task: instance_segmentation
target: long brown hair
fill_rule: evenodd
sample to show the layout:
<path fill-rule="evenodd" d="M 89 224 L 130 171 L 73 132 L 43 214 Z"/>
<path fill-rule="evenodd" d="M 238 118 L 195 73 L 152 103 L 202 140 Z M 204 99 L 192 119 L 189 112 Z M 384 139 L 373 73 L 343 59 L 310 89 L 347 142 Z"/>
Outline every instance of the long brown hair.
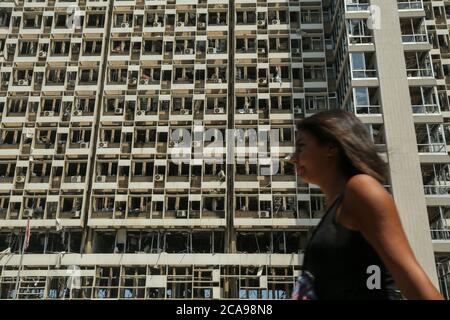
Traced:
<path fill-rule="evenodd" d="M 387 174 L 387 165 L 379 155 L 366 127 L 354 114 L 344 110 L 336 109 L 331 110 L 322 111 L 300 121 L 297 126 L 297 130 L 307 131 L 315 137 L 322 144 L 330 143 L 336 145 L 340 150 L 340 157 L 342 168 L 347 174 L 351 176 L 361 173 L 367 174 L 375 178 L 381 183 L 385 182 Z"/>

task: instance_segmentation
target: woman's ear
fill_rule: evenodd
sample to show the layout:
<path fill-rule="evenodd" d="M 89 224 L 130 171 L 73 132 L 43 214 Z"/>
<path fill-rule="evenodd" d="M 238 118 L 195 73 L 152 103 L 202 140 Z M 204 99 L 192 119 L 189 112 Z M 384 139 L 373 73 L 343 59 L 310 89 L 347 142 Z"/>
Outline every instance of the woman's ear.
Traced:
<path fill-rule="evenodd" d="M 339 153 L 339 149 L 337 144 L 333 143 L 329 143 L 327 149 L 327 156 L 332 157 L 337 157 Z"/>

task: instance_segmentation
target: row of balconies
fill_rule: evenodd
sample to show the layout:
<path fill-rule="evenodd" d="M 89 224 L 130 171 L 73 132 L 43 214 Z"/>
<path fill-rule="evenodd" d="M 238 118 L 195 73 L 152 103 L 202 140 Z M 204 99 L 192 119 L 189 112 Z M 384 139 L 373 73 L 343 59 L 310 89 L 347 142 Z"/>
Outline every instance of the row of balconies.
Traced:
<path fill-rule="evenodd" d="M 196 41 L 195 37 L 190 39 L 170 41 L 144 39 L 137 41 L 112 39 L 109 54 L 112 60 L 129 56 L 133 59 L 153 60 L 168 59 L 195 59 L 199 55 L 218 55 L 214 57 L 227 59 L 227 38 L 211 38 Z M 73 61 L 98 61 L 101 57 L 103 39 L 87 38 L 80 41 L 75 40 L 52 40 L 48 43 L 37 40 L 20 40 L 6 44 L 4 40 L 0 40 L 0 59 L 9 62 L 18 62 Z M 301 39 L 291 39 L 284 37 L 271 36 L 266 40 L 257 40 L 251 37 L 237 37 L 236 54 L 257 54 L 269 55 L 292 52 L 293 57 L 303 54 L 304 58 L 308 58 L 307 53 L 322 53 L 324 48 L 322 38 L 305 36 Z"/>
<path fill-rule="evenodd" d="M 155 115 L 165 113 L 175 115 L 187 115 L 198 112 L 227 113 L 227 97 L 223 95 L 208 95 L 202 99 L 192 97 L 179 97 L 175 96 L 169 97 L 143 96 L 138 97 L 132 96 L 122 97 L 106 96 L 102 110 L 101 116 L 116 116 L 115 120 L 120 120 L 123 116 L 136 115 L 136 119 L 145 115 Z M 47 98 L 22 96 L 5 98 L 0 103 L 0 110 L 3 122 L 44 121 L 59 121 L 62 116 L 62 121 L 69 120 L 65 116 L 71 115 L 75 117 L 92 116 L 95 111 L 96 105 L 95 97 L 63 97 Z M 327 104 L 325 97 L 307 95 L 301 98 L 289 95 L 277 95 L 273 94 L 263 98 L 258 99 L 256 95 L 243 96 L 237 93 L 236 98 L 236 112 L 240 114 L 245 113 L 253 114 L 263 112 L 274 113 L 302 113 L 305 106 L 309 110 L 318 110 Z M 82 122 L 87 122 L 86 117 Z M 215 110 L 220 107 L 223 110 Z"/>
<path fill-rule="evenodd" d="M 162 40 L 144 40 L 142 46 L 142 42 L 118 41 L 113 40 L 109 56 L 111 61 L 123 61 L 124 56 L 129 60 L 152 60 L 156 61 L 161 59 L 190 60 L 201 58 L 228 59 L 226 44 L 226 39 L 217 39 L 218 43 L 210 39 L 207 45 L 207 41 L 197 41 L 196 47 L 190 39 L 186 42 L 176 41 L 175 47 L 172 42 L 164 42 L 164 49 Z M 74 44 L 70 45 L 70 41 L 58 42 L 53 43 L 49 54 L 47 45 L 38 45 L 38 41 L 28 42 L 21 42 L 18 46 L 9 44 L 8 49 L 0 52 L 0 60 L 7 62 L 27 63 L 32 62 L 55 62 L 98 61 L 101 57 L 101 42 L 93 40 L 83 44 L 83 53 L 79 55 L 80 45 Z M 282 38 L 272 38 L 268 40 L 258 40 L 258 46 L 253 38 L 246 43 L 243 39 L 239 41 L 236 51 L 237 58 L 250 58 L 254 56 L 263 57 L 304 58 L 324 58 L 322 41 L 318 41 L 319 46 L 310 42 L 311 38 L 306 38 L 302 41 L 294 39 Z M 39 46 L 42 50 L 36 50 Z"/>
<path fill-rule="evenodd" d="M 370 0 L 354 0 L 347 2 L 345 5 L 345 11 L 348 12 L 360 12 L 369 11 L 370 7 Z M 403 11 L 406 10 L 423 10 L 424 8 L 422 0 L 397 0 L 398 8 L 398 9 Z"/>
<path fill-rule="evenodd" d="M 112 32 L 123 32 L 148 31 L 156 28 L 163 32 L 166 28 L 177 31 L 185 31 L 206 30 L 208 26 L 213 31 L 213 27 L 222 26 L 226 29 L 228 22 L 228 12 L 211 9 L 206 13 L 197 13 L 193 11 L 178 12 L 174 14 L 167 14 L 163 11 L 135 14 L 128 12 L 112 13 Z M 0 28 L 9 29 L 13 32 L 50 33 L 96 32 L 105 28 L 106 13 L 88 11 L 71 20 L 71 14 L 64 12 L 57 12 L 48 14 L 31 12 L 25 12 L 21 15 L 12 15 L 11 11 L 4 10 L 0 16 Z M 252 25 L 259 28 L 265 28 L 268 24 L 270 29 L 289 24 L 297 28 L 302 25 L 322 26 L 322 14 L 320 9 L 301 8 L 299 12 L 290 12 L 286 10 L 270 9 L 266 12 L 245 11 L 237 9 L 235 19 L 237 27 Z"/>
<path fill-rule="evenodd" d="M 227 112 L 225 99 L 221 107 L 221 100 L 213 99 L 208 99 L 206 108 L 194 106 L 194 112 L 186 105 L 179 109 L 173 109 L 169 114 L 169 109 L 155 111 L 151 108 L 142 108 L 135 111 L 124 110 L 120 108 L 116 108 L 113 113 L 104 112 L 101 117 L 100 121 L 152 121 L 165 120 L 171 114 L 172 118 L 189 121 L 201 119 L 200 113 L 206 116 L 214 115 L 219 116 L 226 116 Z M 315 99 L 310 101 L 307 99 L 308 104 L 306 108 L 302 102 L 293 107 L 288 99 L 283 97 L 274 97 L 271 102 L 263 99 L 258 102 L 259 106 L 255 106 L 251 100 L 243 98 L 238 98 L 243 104 L 236 107 L 236 119 L 271 118 L 279 120 L 289 120 L 294 116 L 321 110 L 320 103 L 321 100 Z M 64 122 L 68 121 L 77 122 L 81 121 L 86 122 L 93 122 L 93 112 L 80 110 L 73 111 L 71 116 L 66 110 L 62 116 L 60 112 L 50 110 L 42 111 L 37 118 L 34 113 L 27 113 L 24 108 L 23 111 L 17 110 L 19 112 L 4 111 L 2 122 L 11 124 L 35 122 L 39 123 L 54 122 Z M 21 131 L 13 128 L 3 129 L 3 142 L 14 148 L 19 148 Z M 39 134 L 45 135 L 49 132 L 56 132 L 57 129 L 47 129 L 41 127 L 37 130 Z M 71 132 L 78 129 L 74 127 L 70 130 L 68 126 L 67 129 L 60 129 L 63 131 Z M 168 103 L 164 106 L 169 106 L 170 101 L 161 101 Z M 83 132 L 87 129 L 80 128 Z M 17 135 L 17 138 L 11 138 Z"/>
<path fill-rule="evenodd" d="M 206 230 L 199 230 L 149 231 L 137 229 L 129 229 L 121 228 L 117 230 L 96 230 L 93 234 L 92 253 L 184 253 L 221 253 L 224 249 L 224 231 L 217 228 Z M 307 232 L 287 231 L 281 231 L 267 231 L 256 234 L 252 232 L 237 232 L 237 240 L 238 252 L 254 253 L 261 252 L 258 242 L 265 253 L 297 253 L 306 246 Z M 68 236 L 70 245 L 63 240 L 60 234 L 53 232 L 32 233 L 30 241 L 29 253 L 40 254 L 60 253 L 64 248 L 71 248 L 63 253 L 75 253 L 81 251 L 81 232 L 72 230 Z M 128 267 L 120 272 L 120 266 L 109 268 L 98 268 L 95 283 L 99 285 L 111 287 L 119 286 L 119 278 L 122 274 L 121 285 L 130 280 L 146 280 L 146 267 Z M 203 285 L 209 282 L 219 283 L 219 270 L 203 266 L 198 268 L 187 267 L 173 268 L 173 272 L 168 270 L 170 275 L 161 277 L 172 279 L 184 279 L 190 282 L 194 279 L 194 283 L 202 280 Z M 21 236 L 11 233 L 2 233 L 0 237 L 0 245 L 10 244 L 12 253 L 20 252 L 18 243 Z M 257 276 L 255 268 L 249 270 L 245 273 L 247 278 L 253 277 L 257 279 L 266 271 L 261 266 Z M 156 272 L 161 273 L 160 268 L 153 267 L 149 274 Z M 276 281 L 277 277 L 274 271 L 272 281 Z M 288 275 L 284 274 L 283 280 Z M 114 268 L 114 272 L 108 272 Z M 113 279 L 107 279 L 112 275 Z M 146 283 L 141 281 L 142 286 Z"/>
<path fill-rule="evenodd" d="M 193 86 L 197 88 L 227 88 L 226 67 L 205 68 L 206 70 L 191 67 L 171 66 L 162 68 L 158 67 L 144 67 L 139 70 L 130 70 L 126 67 L 111 67 L 107 69 L 106 89 L 131 89 L 136 88 L 141 90 L 167 88 L 175 89 Z M 99 68 L 84 68 L 73 72 L 64 67 L 62 68 L 49 68 L 45 71 L 35 73 L 33 68 L 28 69 L 22 68 L 13 69 L 12 72 L 2 72 L 1 77 L 1 90 L 6 91 L 59 91 L 79 89 L 94 91 L 98 89 Z M 260 68 L 250 65 L 236 65 L 236 86 L 241 87 L 247 84 L 266 86 L 277 88 L 278 87 L 302 86 L 302 78 L 307 82 L 320 82 L 318 86 L 322 86 L 325 81 L 325 66 L 307 66 L 303 68 L 304 74 L 301 79 L 296 79 L 291 83 L 290 67 L 286 65 L 272 66 L 268 68 Z M 314 84 L 308 84 L 309 87 L 314 87 Z M 294 72 L 302 72 L 300 68 Z"/>
<path fill-rule="evenodd" d="M 153 100 L 141 101 L 136 105 L 136 101 L 128 101 L 120 103 L 120 100 L 111 99 L 103 106 L 100 121 L 154 121 L 163 120 L 169 116 L 187 120 L 199 119 L 204 115 L 227 115 L 226 97 L 219 98 L 210 96 L 206 101 L 176 98 L 171 103 L 170 100 Z M 47 122 L 77 122 L 81 120 L 85 122 L 92 122 L 95 109 L 95 105 L 85 106 L 80 105 L 72 110 L 72 102 L 67 101 L 62 103 L 50 103 L 56 100 L 46 100 L 46 104 L 39 106 L 39 101 L 27 103 L 27 99 L 16 99 L 9 101 L 7 105 L 2 107 L 2 123 Z M 256 97 L 238 97 L 236 99 L 235 117 L 244 119 L 247 115 L 258 118 L 262 115 L 266 118 L 270 116 L 284 115 L 291 119 L 293 115 L 304 114 L 305 110 L 303 102 L 296 99 L 293 106 L 290 96 L 274 96 L 269 99 L 256 99 Z M 307 112 L 321 109 L 319 99 L 307 100 Z M 26 109 L 32 105 L 32 109 Z"/>
<path fill-rule="evenodd" d="M 66 67 L 61 68 L 48 68 L 41 71 L 37 71 L 33 68 L 20 68 L 14 69 L 10 72 L 1 72 L 1 91 L 57 91 L 74 90 L 76 86 L 79 90 L 83 88 L 88 91 L 94 91 L 98 90 L 99 71 L 99 67 L 91 68 L 86 68 L 70 71 Z"/>
<path fill-rule="evenodd" d="M 124 195 L 93 195 L 91 200 L 90 219 L 196 219 L 197 223 L 201 223 L 200 219 L 221 219 L 225 219 L 225 195 L 192 195 L 187 196 L 167 195 L 154 195 L 126 194 Z M 316 196 L 302 195 L 302 201 L 298 200 L 296 195 L 285 195 L 258 194 L 254 195 L 237 195 L 234 200 L 236 209 L 235 218 L 242 219 L 317 219 L 323 215 L 325 206 L 323 196 Z M 82 196 L 67 195 L 63 196 L 52 196 L 50 201 L 43 196 L 30 197 L 14 196 L 11 201 L 4 197 L 0 198 L 2 205 L 0 209 L 0 220 L 20 220 L 29 218 L 35 220 L 68 219 L 80 219 L 82 215 Z"/>

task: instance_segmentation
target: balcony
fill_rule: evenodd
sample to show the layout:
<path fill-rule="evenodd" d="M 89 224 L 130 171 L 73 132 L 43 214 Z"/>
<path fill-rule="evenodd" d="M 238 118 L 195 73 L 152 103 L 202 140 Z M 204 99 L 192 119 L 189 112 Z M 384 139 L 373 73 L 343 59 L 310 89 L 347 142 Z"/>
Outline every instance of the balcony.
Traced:
<path fill-rule="evenodd" d="M 397 0 L 398 9 L 401 10 L 423 10 L 423 2 L 420 0 Z"/>
<path fill-rule="evenodd" d="M 425 195 L 438 196 L 449 196 L 450 194 L 450 184 L 449 186 L 443 185 L 424 185 L 424 189 Z"/>
<path fill-rule="evenodd" d="M 407 35 L 402 35 L 402 42 L 405 43 L 428 43 L 428 38 L 427 34 L 409 34 Z"/>
<path fill-rule="evenodd" d="M 421 104 L 419 105 L 412 105 L 413 114 L 440 114 L 441 112 L 438 104 Z"/>
<path fill-rule="evenodd" d="M 376 67 L 376 59 L 374 53 L 364 52 L 356 52 L 350 54 L 351 64 L 351 71 L 352 79 L 373 79 L 378 77 Z"/>
<path fill-rule="evenodd" d="M 407 77 L 410 78 L 433 78 L 433 70 L 429 68 L 421 69 L 412 69 L 408 68 L 407 71 Z"/>
<path fill-rule="evenodd" d="M 407 76 L 409 78 L 434 78 L 434 74 L 432 65 L 430 55 L 428 51 L 418 51 L 414 52 L 405 52 L 405 57 Z"/>
<path fill-rule="evenodd" d="M 443 126 L 440 124 L 415 124 L 416 138 L 417 139 L 418 151 L 420 153 L 447 153 L 446 145 L 443 132 Z"/>
<path fill-rule="evenodd" d="M 430 114 L 437 115 L 441 113 L 441 110 L 439 105 L 436 87 L 427 87 L 423 86 L 417 87 L 411 87 L 409 88 L 410 94 L 413 114 Z"/>
<path fill-rule="evenodd" d="M 345 10 L 348 12 L 353 12 L 368 11 L 370 6 L 369 0 L 355 0 L 351 1 L 347 1 L 347 2 L 345 5 Z"/>
<path fill-rule="evenodd" d="M 431 234 L 432 240 L 443 240 L 450 241 L 450 229 L 433 229 L 429 231 L 431 231 Z"/>

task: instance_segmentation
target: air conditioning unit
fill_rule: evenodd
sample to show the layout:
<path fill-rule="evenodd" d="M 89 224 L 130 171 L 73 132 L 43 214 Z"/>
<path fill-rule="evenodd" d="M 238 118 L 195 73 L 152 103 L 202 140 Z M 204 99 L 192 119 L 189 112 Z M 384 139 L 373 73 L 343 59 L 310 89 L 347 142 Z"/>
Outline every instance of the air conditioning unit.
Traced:
<path fill-rule="evenodd" d="M 206 23 L 204 22 L 199 22 L 198 25 L 199 28 L 205 28 L 206 27 Z"/>
<path fill-rule="evenodd" d="M 102 183 L 106 182 L 106 176 L 102 175 L 96 177 L 96 182 L 102 182 Z"/>
<path fill-rule="evenodd" d="M 162 175 L 158 174 L 157 174 L 154 176 L 156 182 L 157 181 L 163 181 L 164 179 Z"/>
<path fill-rule="evenodd" d="M 73 183 L 81 183 L 82 181 L 82 177 L 80 176 L 71 176 L 70 180 L 72 184 Z"/>
<path fill-rule="evenodd" d="M 180 109 L 180 114 L 183 115 L 189 115 L 189 109 Z"/>
<path fill-rule="evenodd" d="M 280 20 L 276 19 L 273 19 L 272 22 L 273 26 L 274 25 L 280 24 Z"/>
<path fill-rule="evenodd" d="M 161 23 L 159 22 L 154 22 L 153 25 L 153 27 L 161 27 Z"/>
<path fill-rule="evenodd" d="M 54 112 L 52 111 L 44 111 L 44 116 L 49 117 L 53 117 L 54 116 Z"/>
<path fill-rule="evenodd" d="M 137 83 L 137 78 L 134 77 L 130 79 L 129 84 L 130 85 L 136 85 Z"/>
<path fill-rule="evenodd" d="M 123 109 L 121 108 L 116 108 L 115 107 L 114 112 L 116 115 L 121 115 L 123 113 Z"/>
<path fill-rule="evenodd" d="M 179 218 L 186 218 L 187 216 L 187 210 L 177 210 L 176 213 L 176 217 Z"/>
<path fill-rule="evenodd" d="M 193 146 L 196 147 L 201 147 L 202 142 L 200 141 L 193 141 Z"/>
<path fill-rule="evenodd" d="M 178 23 L 177 21 L 177 27 L 184 27 L 184 22 L 179 21 Z"/>
<path fill-rule="evenodd" d="M 260 211 L 260 217 L 263 218 L 270 218 L 270 211 Z"/>
<path fill-rule="evenodd" d="M 192 48 L 186 48 L 184 51 L 185 54 L 193 54 L 194 53 L 194 49 Z"/>
<path fill-rule="evenodd" d="M 222 83 L 222 79 L 221 78 L 217 78 L 212 81 L 215 83 Z"/>
<path fill-rule="evenodd" d="M 140 111 L 137 111 L 136 115 L 139 116 L 144 116 L 145 115 L 145 111 L 142 110 L 138 110 Z"/>
<path fill-rule="evenodd" d="M 267 84 L 267 78 L 259 78 L 258 81 L 259 84 Z"/>
<path fill-rule="evenodd" d="M 108 142 L 100 142 L 99 144 L 99 148 L 108 148 Z"/>
<path fill-rule="evenodd" d="M 294 114 L 301 114 L 302 112 L 301 108 L 299 107 L 295 107 L 294 110 Z"/>
<path fill-rule="evenodd" d="M 123 216 L 124 212 L 120 211 L 116 211 L 118 212 L 115 212 L 115 216 L 118 217 L 119 217 Z"/>
<path fill-rule="evenodd" d="M 18 85 L 21 86 L 28 86 L 29 84 L 28 80 L 22 79 L 18 81 Z"/>
<path fill-rule="evenodd" d="M 224 171 L 223 170 L 219 171 L 218 176 L 218 177 L 220 181 L 224 181 L 226 179 L 226 175 Z"/>
<path fill-rule="evenodd" d="M 129 28 L 130 27 L 128 22 L 125 22 L 121 23 L 121 28 Z"/>
<path fill-rule="evenodd" d="M 38 55 L 40 59 L 41 58 L 45 58 L 47 56 L 47 52 L 45 51 L 40 51 Z"/>
<path fill-rule="evenodd" d="M 80 141 L 80 148 L 88 148 L 89 147 L 89 143 L 87 142 L 82 141 L 81 143 Z"/>
<path fill-rule="evenodd" d="M 208 49 L 208 53 L 213 54 L 217 53 L 217 48 L 211 47 L 209 48 Z"/>
<path fill-rule="evenodd" d="M 76 210 L 74 211 L 73 212 L 73 217 L 78 218 L 79 218 L 81 214 L 81 210 Z"/>
<path fill-rule="evenodd" d="M 294 48 L 292 51 L 293 54 L 297 55 L 301 54 L 301 52 L 300 48 Z"/>
<path fill-rule="evenodd" d="M 73 112 L 73 116 L 82 116 L 83 112 L 80 110 L 76 110 Z"/>
<path fill-rule="evenodd" d="M 214 109 L 214 113 L 218 114 L 222 114 L 225 113 L 224 108 L 217 107 L 215 108 Z"/>
<path fill-rule="evenodd" d="M 258 53 L 262 54 L 266 53 L 266 52 L 265 48 L 258 48 Z"/>
<path fill-rule="evenodd" d="M 31 218 L 33 216 L 34 210 L 32 209 L 24 209 L 23 213 L 23 217 L 27 217 Z"/>
<path fill-rule="evenodd" d="M 169 147 L 172 148 L 176 146 L 177 145 L 174 141 L 170 141 L 169 143 Z"/>
<path fill-rule="evenodd" d="M 258 26 L 264 26 L 265 24 L 265 20 L 258 20 L 257 23 Z"/>
<path fill-rule="evenodd" d="M 149 80 L 147 79 L 141 79 L 140 82 L 141 85 L 148 85 L 149 84 Z"/>
<path fill-rule="evenodd" d="M 25 176 L 17 176 L 16 178 L 16 182 L 21 183 L 25 181 Z"/>

